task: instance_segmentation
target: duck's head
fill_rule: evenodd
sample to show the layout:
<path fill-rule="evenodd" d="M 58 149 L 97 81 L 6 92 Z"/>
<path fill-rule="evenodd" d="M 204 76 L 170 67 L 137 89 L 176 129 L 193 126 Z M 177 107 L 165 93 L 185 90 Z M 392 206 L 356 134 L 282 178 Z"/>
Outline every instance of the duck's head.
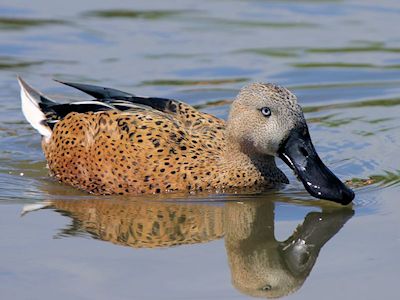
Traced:
<path fill-rule="evenodd" d="M 239 144 L 241 149 L 248 155 L 267 156 L 278 156 L 294 171 L 306 189 L 312 196 L 345 204 L 350 203 L 354 197 L 354 192 L 338 179 L 324 164 L 319 157 L 312 143 L 304 115 L 295 95 L 285 88 L 271 84 L 253 83 L 243 88 L 233 103 L 230 113 L 227 128 L 229 137 L 234 143 Z"/>

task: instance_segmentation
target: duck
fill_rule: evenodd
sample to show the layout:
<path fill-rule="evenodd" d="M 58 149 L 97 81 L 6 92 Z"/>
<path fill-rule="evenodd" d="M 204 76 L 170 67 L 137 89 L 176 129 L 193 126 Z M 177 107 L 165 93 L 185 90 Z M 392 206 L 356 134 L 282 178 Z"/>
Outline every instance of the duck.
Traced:
<path fill-rule="evenodd" d="M 42 136 L 41 143 L 50 175 L 63 183 L 96 195 L 135 195 L 162 194 L 175 192 L 194 193 L 202 192 L 213 193 L 239 193 L 243 191 L 275 188 L 289 183 L 287 176 L 277 167 L 276 158 L 282 159 L 293 171 L 311 196 L 347 205 L 354 199 L 355 195 L 322 161 L 314 148 L 304 114 L 296 96 L 286 88 L 272 83 L 251 83 L 242 88 L 232 103 L 227 121 L 196 109 L 188 104 L 174 99 L 154 97 L 144 97 L 110 88 L 87 84 L 58 81 L 60 83 L 82 91 L 95 99 L 63 103 L 59 103 L 33 88 L 18 76 L 21 93 L 22 111 L 26 119 Z"/>

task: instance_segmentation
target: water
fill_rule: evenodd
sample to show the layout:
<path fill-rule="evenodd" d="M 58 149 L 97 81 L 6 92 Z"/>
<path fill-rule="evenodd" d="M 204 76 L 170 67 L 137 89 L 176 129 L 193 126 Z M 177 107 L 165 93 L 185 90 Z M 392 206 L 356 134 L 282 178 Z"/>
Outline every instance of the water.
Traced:
<path fill-rule="evenodd" d="M 400 206 L 396 197 L 400 191 L 400 134 L 400 40 L 398 33 L 400 6 L 396 0 L 379 1 L 168 1 L 73 1 L 63 2 L 43 0 L 28 3 L 2 0 L 0 9 L 0 299 L 249 299 L 254 296 L 286 296 L 292 299 L 397 299 L 400 263 L 397 257 L 400 245 Z M 281 165 L 291 182 L 286 188 L 259 195 L 222 196 L 202 195 L 187 197 L 178 195 L 164 199 L 150 197 L 142 198 L 94 197 L 55 182 L 48 177 L 38 135 L 27 123 L 21 114 L 16 74 L 20 74 L 36 87 L 52 95 L 68 94 L 72 97 L 81 97 L 79 93 L 51 81 L 52 78 L 106 85 L 142 95 L 163 96 L 180 99 L 223 118 L 227 116 L 230 101 L 244 84 L 255 81 L 276 82 L 293 90 L 304 108 L 314 142 L 320 155 L 338 176 L 352 183 L 357 195 L 352 206 L 344 208 L 311 199 L 287 168 Z M 43 209 L 19 217 L 24 205 L 46 204 Z"/>

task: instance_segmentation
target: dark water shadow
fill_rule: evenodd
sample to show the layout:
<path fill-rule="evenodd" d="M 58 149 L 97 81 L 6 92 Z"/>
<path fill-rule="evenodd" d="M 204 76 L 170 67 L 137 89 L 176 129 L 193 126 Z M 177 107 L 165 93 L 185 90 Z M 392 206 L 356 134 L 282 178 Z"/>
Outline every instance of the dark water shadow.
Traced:
<path fill-rule="evenodd" d="M 143 81 L 139 86 L 189 86 L 220 85 L 234 83 L 238 83 L 245 82 L 249 80 L 249 79 L 244 77 L 242 78 L 234 78 L 218 79 L 196 80 L 189 80 L 167 79 L 163 79 L 147 81 Z"/>
<path fill-rule="evenodd" d="M 78 63 L 74 61 L 60 60 L 52 60 L 48 59 L 44 60 L 30 60 L 16 59 L 12 57 L 6 56 L 0 56 L 0 71 L 5 70 L 20 70 L 25 69 L 31 67 L 47 64 L 58 64 L 67 65 L 76 64 Z"/>
<path fill-rule="evenodd" d="M 34 27 L 49 25 L 62 25 L 71 24 L 68 22 L 63 20 L 49 19 L 38 19 L 32 18 L 10 17 L 0 17 L 0 30 L 20 30 L 29 28 Z"/>
<path fill-rule="evenodd" d="M 294 29 L 305 28 L 310 28 L 318 26 L 317 24 L 309 22 L 297 22 L 285 21 L 287 22 L 279 21 L 251 20 L 242 19 L 233 19 L 213 17 L 206 16 L 204 17 L 201 16 L 194 19 L 197 22 L 201 24 L 214 27 L 216 29 L 231 29 L 256 28 L 258 27 L 263 28 L 285 29 L 290 28 Z"/>
<path fill-rule="evenodd" d="M 121 18 L 128 19 L 140 19 L 155 20 L 169 18 L 188 13 L 193 12 L 189 10 L 140 10 L 118 9 L 111 9 L 109 10 L 96 10 L 90 11 L 83 13 L 83 16 L 111 19 L 117 19 Z"/>

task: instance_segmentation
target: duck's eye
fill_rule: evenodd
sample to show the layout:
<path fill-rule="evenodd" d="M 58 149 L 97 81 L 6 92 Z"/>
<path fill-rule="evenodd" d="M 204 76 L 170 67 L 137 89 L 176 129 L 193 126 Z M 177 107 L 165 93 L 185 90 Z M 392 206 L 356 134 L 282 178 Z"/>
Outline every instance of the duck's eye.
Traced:
<path fill-rule="evenodd" d="M 268 291 L 272 289 L 272 286 L 267 284 L 268 285 L 266 285 L 260 289 L 263 291 Z"/>
<path fill-rule="evenodd" d="M 271 115 L 271 111 L 270 108 L 266 107 L 262 107 L 264 108 L 260 108 L 262 109 L 260 110 L 263 115 L 267 117 L 269 117 Z"/>

